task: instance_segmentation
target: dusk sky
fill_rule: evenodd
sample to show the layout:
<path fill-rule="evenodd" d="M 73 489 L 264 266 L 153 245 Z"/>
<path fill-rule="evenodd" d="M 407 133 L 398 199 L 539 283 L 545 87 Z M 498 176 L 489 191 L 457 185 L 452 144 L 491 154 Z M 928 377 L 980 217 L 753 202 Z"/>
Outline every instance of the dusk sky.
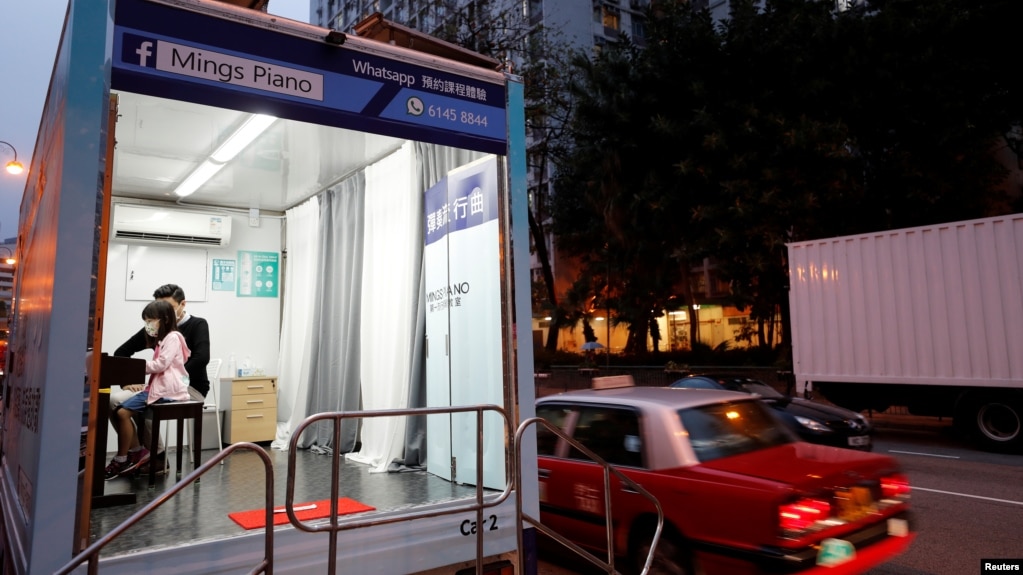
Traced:
<path fill-rule="evenodd" d="M 68 0 L 34 0 L 15 10 L 7 10 L 4 18 L 0 18 L 0 92 L 0 140 L 10 143 L 17 151 L 17 158 L 27 169 L 21 176 L 13 176 L 0 169 L 0 240 L 16 236 L 22 195 L 30 166 L 44 101 L 49 84 L 55 54 L 68 4 Z M 309 0 L 270 0 L 268 10 L 272 14 L 308 22 Z M 10 148 L 0 143 L 0 164 L 5 165 L 13 159 Z"/>

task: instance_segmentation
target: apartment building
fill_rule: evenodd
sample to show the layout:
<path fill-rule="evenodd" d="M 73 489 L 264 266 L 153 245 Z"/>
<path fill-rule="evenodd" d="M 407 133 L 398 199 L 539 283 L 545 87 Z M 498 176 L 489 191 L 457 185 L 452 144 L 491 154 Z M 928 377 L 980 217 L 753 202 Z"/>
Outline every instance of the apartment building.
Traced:
<path fill-rule="evenodd" d="M 0 246 L 0 329 L 7 330 L 7 322 L 13 295 L 13 280 L 16 263 L 8 263 L 8 261 L 12 261 L 16 253 L 16 237 L 5 238 Z"/>
<path fill-rule="evenodd" d="M 345 32 L 351 31 L 357 23 L 374 13 L 380 12 L 385 19 L 437 36 L 442 27 L 451 23 L 457 15 L 469 20 L 475 14 L 483 12 L 521 18 L 523 23 L 532 26 L 542 25 L 545 30 L 556 31 L 560 40 L 578 48 L 597 47 L 618 40 L 624 33 L 640 44 L 645 37 L 645 18 L 642 13 L 651 0 L 529 0 L 522 2 L 499 0 L 492 2 L 477 0 L 310 0 L 310 23 Z"/>

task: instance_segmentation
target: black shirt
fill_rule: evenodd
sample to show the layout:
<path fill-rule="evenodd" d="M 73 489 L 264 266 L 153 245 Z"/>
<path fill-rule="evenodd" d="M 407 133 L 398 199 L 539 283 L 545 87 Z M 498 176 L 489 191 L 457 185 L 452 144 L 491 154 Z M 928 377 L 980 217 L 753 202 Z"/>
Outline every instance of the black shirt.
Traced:
<path fill-rule="evenodd" d="M 190 351 L 190 355 L 185 364 L 185 368 L 189 376 L 190 386 L 200 393 L 205 397 L 209 390 L 210 384 L 206 369 L 210 359 L 210 340 L 208 324 L 204 318 L 188 315 L 186 320 L 178 324 L 177 329 L 181 332 Z M 122 357 L 131 357 L 136 353 L 148 348 L 145 332 L 142 328 L 115 351 L 113 356 Z"/>

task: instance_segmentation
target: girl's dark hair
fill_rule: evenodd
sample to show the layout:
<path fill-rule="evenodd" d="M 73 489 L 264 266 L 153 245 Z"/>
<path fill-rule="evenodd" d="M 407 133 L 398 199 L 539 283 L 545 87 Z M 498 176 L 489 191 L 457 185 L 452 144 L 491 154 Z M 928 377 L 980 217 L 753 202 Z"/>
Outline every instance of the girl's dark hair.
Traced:
<path fill-rule="evenodd" d="M 157 337 L 152 338 L 146 334 L 148 339 L 152 339 L 156 342 L 162 341 L 164 337 L 172 331 L 176 331 L 176 325 L 177 321 L 174 307 L 168 302 L 164 300 L 154 300 L 145 306 L 142 312 L 142 320 L 159 320 L 159 325 Z"/>

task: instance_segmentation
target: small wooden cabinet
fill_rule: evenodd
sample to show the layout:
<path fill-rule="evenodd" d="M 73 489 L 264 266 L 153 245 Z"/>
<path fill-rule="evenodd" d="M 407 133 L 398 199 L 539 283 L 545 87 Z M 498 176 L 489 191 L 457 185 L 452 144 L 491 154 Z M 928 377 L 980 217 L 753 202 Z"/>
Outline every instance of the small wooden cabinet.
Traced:
<path fill-rule="evenodd" d="M 226 411 L 224 427 L 224 441 L 227 443 L 272 441 L 275 437 L 276 431 L 277 410 L 276 377 L 255 376 L 232 378 L 230 385 L 230 409 Z"/>

